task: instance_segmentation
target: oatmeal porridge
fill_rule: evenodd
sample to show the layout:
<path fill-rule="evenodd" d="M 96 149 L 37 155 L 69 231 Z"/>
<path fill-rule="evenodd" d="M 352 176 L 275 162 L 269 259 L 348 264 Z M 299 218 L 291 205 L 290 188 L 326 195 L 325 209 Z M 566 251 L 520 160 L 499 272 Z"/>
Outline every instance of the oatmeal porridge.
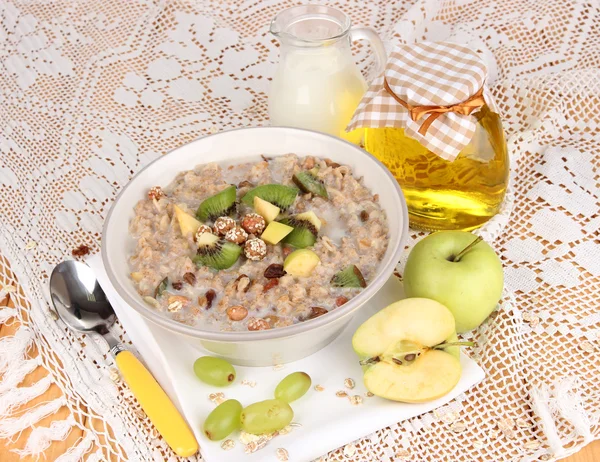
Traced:
<path fill-rule="evenodd" d="M 290 154 L 270 159 L 227 166 L 211 163 L 181 173 L 166 187 L 154 186 L 135 208 L 135 216 L 129 224 L 130 235 L 136 240 L 136 249 L 130 257 L 131 278 L 138 292 L 150 306 L 177 321 L 206 330 L 229 331 L 262 330 L 286 326 L 320 316 L 343 305 L 363 290 L 375 276 L 389 241 L 386 215 L 378 203 L 378 199 L 348 167 L 327 160 Z"/>

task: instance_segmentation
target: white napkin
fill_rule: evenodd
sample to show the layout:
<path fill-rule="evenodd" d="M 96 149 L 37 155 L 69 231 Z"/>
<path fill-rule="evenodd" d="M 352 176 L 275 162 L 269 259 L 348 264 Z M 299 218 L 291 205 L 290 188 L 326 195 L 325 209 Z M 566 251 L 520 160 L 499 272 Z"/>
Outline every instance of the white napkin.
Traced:
<path fill-rule="evenodd" d="M 286 449 L 292 462 L 310 461 L 330 451 L 395 423 L 430 411 L 447 403 L 486 377 L 483 370 L 465 355 L 461 355 L 462 377 L 457 386 L 443 398 L 425 404 L 403 404 L 364 395 L 367 391 L 362 383 L 362 372 L 351 346 L 351 335 L 362 322 L 377 311 L 403 296 L 402 287 L 395 277 L 391 278 L 371 301 L 359 311 L 348 327 L 334 342 L 307 358 L 286 365 L 277 371 L 272 367 L 246 367 L 236 366 L 237 376 L 235 383 L 227 388 L 220 389 L 206 385 L 195 377 L 192 366 L 196 358 L 209 353 L 196 349 L 165 329 L 148 322 L 120 298 L 110 284 L 99 255 L 94 255 L 86 261 L 92 268 L 126 331 L 148 367 L 165 390 L 178 406 L 192 428 L 200 444 L 202 456 L 206 462 L 228 462 L 276 460 L 275 451 L 279 448 Z M 227 451 L 221 448 L 221 442 L 210 442 L 202 433 L 202 423 L 215 406 L 208 398 L 210 393 L 223 392 L 227 399 L 235 398 L 245 406 L 257 401 L 272 398 L 275 387 L 282 378 L 294 371 L 304 371 L 312 377 L 313 385 L 321 385 L 325 391 L 317 391 L 312 387 L 303 398 L 291 404 L 295 412 L 294 421 L 302 425 L 294 427 L 290 433 L 273 438 L 265 447 L 251 454 L 244 454 L 244 446 L 239 440 L 239 434 L 235 433 L 229 437 L 235 441 L 234 448 Z M 362 397 L 362 405 L 352 405 L 348 398 L 337 397 L 336 392 L 342 390 Z M 357 386 L 351 390 L 344 387 L 345 378 L 353 378 Z M 244 380 L 256 385 L 241 384 Z"/>

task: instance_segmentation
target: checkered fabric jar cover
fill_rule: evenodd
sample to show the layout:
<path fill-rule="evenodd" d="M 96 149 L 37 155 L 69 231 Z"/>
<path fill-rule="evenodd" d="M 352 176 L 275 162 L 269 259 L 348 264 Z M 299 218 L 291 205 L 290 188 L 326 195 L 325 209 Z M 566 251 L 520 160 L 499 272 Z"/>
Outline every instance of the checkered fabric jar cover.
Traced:
<path fill-rule="evenodd" d="M 432 152 L 447 160 L 453 160 L 472 139 L 476 128 L 476 121 L 472 114 L 476 112 L 485 104 L 496 111 L 491 97 L 485 86 L 487 71 L 485 64 L 477 53 L 462 45 L 448 42 L 424 42 L 405 45 L 393 51 L 382 75 L 375 79 L 363 97 L 349 125 L 348 130 L 370 127 L 375 128 L 390 127 L 403 128 L 407 136 L 415 139 Z"/>

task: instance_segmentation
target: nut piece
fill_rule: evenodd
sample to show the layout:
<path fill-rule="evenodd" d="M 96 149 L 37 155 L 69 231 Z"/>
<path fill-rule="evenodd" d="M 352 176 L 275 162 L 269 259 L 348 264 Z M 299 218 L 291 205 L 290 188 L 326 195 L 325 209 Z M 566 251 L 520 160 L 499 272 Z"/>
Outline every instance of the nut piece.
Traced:
<path fill-rule="evenodd" d="M 251 213 L 244 216 L 241 222 L 241 226 L 247 233 L 256 235 L 260 235 L 266 227 L 266 222 L 264 218 L 260 215 L 256 213 Z"/>
<path fill-rule="evenodd" d="M 251 318 L 248 322 L 248 330 L 251 331 L 266 330 L 270 329 L 270 325 L 269 324 L 266 320 L 262 319 L 255 318 Z"/>
<path fill-rule="evenodd" d="M 212 233 L 212 229 L 210 226 L 203 224 L 202 223 L 194 235 L 194 239 L 196 243 L 197 242 L 202 234 L 205 233 Z"/>
<path fill-rule="evenodd" d="M 213 302 L 216 297 L 216 293 L 213 289 L 209 289 L 204 296 L 199 296 L 198 299 L 198 303 L 201 307 L 205 305 L 206 310 L 209 310 L 212 306 Z"/>
<path fill-rule="evenodd" d="M 270 264 L 266 269 L 264 273 L 264 277 L 270 279 L 283 277 L 286 273 L 284 269 L 283 270 L 283 265 L 279 264 Z"/>
<path fill-rule="evenodd" d="M 250 260 L 255 261 L 260 261 L 266 256 L 267 252 L 267 247 L 265 242 L 261 239 L 257 238 L 253 238 L 246 241 L 244 248 L 244 253 L 246 257 Z"/>
<path fill-rule="evenodd" d="M 235 321 L 240 321 L 244 319 L 248 315 L 248 311 L 247 309 L 240 305 L 230 306 L 226 311 L 228 316 L 230 320 Z"/>
<path fill-rule="evenodd" d="M 226 240 L 239 245 L 243 244 L 247 240 L 248 236 L 247 232 L 241 228 L 236 226 L 225 233 L 225 238 Z"/>
<path fill-rule="evenodd" d="M 369 213 L 367 211 L 363 210 L 362 212 L 361 210 L 360 217 L 361 221 L 364 222 L 368 221 L 369 217 Z"/>
<path fill-rule="evenodd" d="M 247 293 L 250 288 L 251 284 L 251 281 L 249 277 L 245 274 L 241 274 L 235 281 L 235 285 L 237 293 L 244 292 L 242 293 Z"/>
<path fill-rule="evenodd" d="M 196 277 L 194 273 L 190 272 L 186 272 L 183 276 L 183 280 L 187 283 L 191 285 L 194 285 L 196 282 Z"/>
<path fill-rule="evenodd" d="M 308 319 L 313 319 L 320 316 L 325 314 L 329 312 L 325 309 L 321 307 L 311 307 L 310 310 L 311 310 L 308 316 Z"/>
<path fill-rule="evenodd" d="M 172 283 L 172 285 L 173 289 L 177 290 L 181 290 L 183 287 L 183 282 L 179 281 L 176 281 Z"/>
<path fill-rule="evenodd" d="M 165 195 L 161 187 L 159 186 L 153 186 L 148 192 L 148 198 L 151 200 L 157 200 L 164 196 Z"/>
<path fill-rule="evenodd" d="M 235 221 L 230 217 L 224 216 L 216 219 L 214 226 L 214 233 L 219 236 L 224 236 L 229 230 L 233 229 L 236 225 Z"/>
<path fill-rule="evenodd" d="M 337 307 L 344 305 L 347 301 L 348 303 L 348 298 L 347 298 L 343 296 L 340 296 L 336 298 L 335 302 Z"/>
<path fill-rule="evenodd" d="M 246 187 L 254 187 L 254 184 L 247 180 L 244 180 L 237 185 L 238 189 Z"/>
<path fill-rule="evenodd" d="M 278 286 L 279 282 L 279 280 L 277 279 L 271 279 L 264 285 L 263 289 L 263 293 L 265 293 L 275 286 Z"/>
<path fill-rule="evenodd" d="M 279 317 L 275 315 L 268 315 L 263 318 L 263 319 L 267 321 L 271 327 L 274 327 L 279 320 Z"/>

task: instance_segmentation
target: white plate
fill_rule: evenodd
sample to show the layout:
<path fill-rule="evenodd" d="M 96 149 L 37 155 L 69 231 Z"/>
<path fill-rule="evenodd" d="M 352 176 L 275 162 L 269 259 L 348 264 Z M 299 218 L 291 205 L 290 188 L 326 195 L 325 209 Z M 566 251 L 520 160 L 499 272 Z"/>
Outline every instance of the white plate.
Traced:
<path fill-rule="evenodd" d="M 169 332 L 144 320 L 138 313 L 128 308 L 110 285 L 98 254 L 88 259 L 126 331 L 152 372 L 170 396 L 176 400 L 200 443 L 203 459 L 208 462 L 254 462 L 276 460 L 275 453 L 276 448 L 285 448 L 289 453 L 289 460 L 295 462 L 312 460 L 330 451 L 385 427 L 432 410 L 447 403 L 485 378 L 483 370 L 472 360 L 462 354 L 461 361 L 463 370 L 460 382 L 449 394 L 437 400 L 422 404 L 397 403 L 374 397 L 367 398 L 361 378 L 363 373 L 351 346 L 351 335 L 364 320 L 382 308 L 403 297 L 402 285 L 393 276 L 355 317 L 350 324 L 335 341 L 316 353 L 301 360 L 286 364 L 282 370 L 275 370 L 271 367 L 236 367 L 237 379 L 233 385 L 223 389 L 207 386 L 195 377 L 192 366 L 196 358 L 206 353 L 196 349 Z M 222 391 L 227 398 L 235 398 L 245 405 L 272 397 L 275 386 L 284 376 L 295 371 L 305 371 L 313 378 L 313 385 L 321 384 L 326 389 L 319 393 L 312 388 L 303 398 L 291 404 L 295 413 L 294 422 L 302 424 L 287 435 L 278 436 L 269 442 L 267 446 L 253 454 L 245 454 L 236 434 L 230 436 L 237 442 L 233 450 L 224 451 L 218 442 L 210 442 L 201 432 L 203 421 L 215 406 L 207 397 L 211 393 Z M 338 398 L 335 394 L 340 389 L 363 397 L 363 405 L 352 406 L 347 398 Z M 352 390 L 345 390 L 344 383 L 345 378 L 353 378 L 357 386 Z M 257 382 L 254 388 L 241 384 L 243 380 Z"/>

